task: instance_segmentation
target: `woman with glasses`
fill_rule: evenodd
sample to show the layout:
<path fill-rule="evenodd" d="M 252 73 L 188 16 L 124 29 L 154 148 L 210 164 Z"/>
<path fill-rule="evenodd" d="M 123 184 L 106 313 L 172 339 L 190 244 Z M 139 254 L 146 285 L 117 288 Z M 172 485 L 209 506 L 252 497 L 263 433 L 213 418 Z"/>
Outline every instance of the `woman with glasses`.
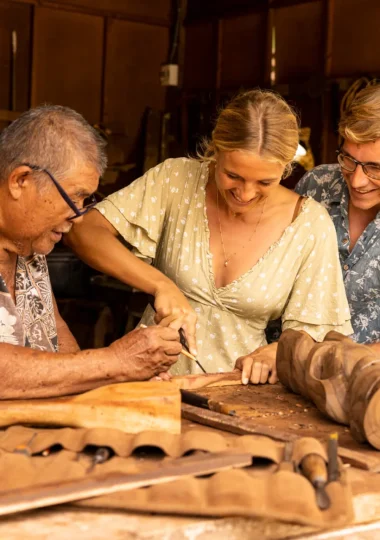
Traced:
<path fill-rule="evenodd" d="M 351 313 L 351 320 L 354 330 L 353 339 L 361 343 L 371 344 L 380 350 L 380 282 L 380 100 L 380 85 L 370 85 L 359 92 L 342 116 L 339 125 L 339 132 L 342 142 L 337 152 L 337 164 L 319 166 L 305 175 L 297 185 L 296 190 L 299 194 L 307 195 L 322 203 L 328 211 L 334 223 L 337 234 L 340 260 Z"/>
<path fill-rule="evenodd" d="M 311 198 L 304 199 L 280 184 L 281 179 L 289 174 L 299 141 L 297 118 L 286 102 L 275 93 L 256 90 L 237 95 L 220 113 L 211 140 L 207 141 L 198 159 L 171 159 L 153 168 L 126 188 L 108 197 L 77 226 L 73 227 L 68 239 L 71 245 L 84 260 L 121 280 L 152 291 L 158 287 L 147 280 L 148 270 L 137 276 L 128 251 L 116 237 L 120 234 L 140 257 L 153 260 L 156 267 L 173 281 L 189 301 L 198 316 L 196 345 L 201 363 L 207 372 L 230 371 L 235 365 L 242 370 L 242 383 L 276 382 L 275 363 L 277 344 L 266 345 L 265 331 L 268 321 L 282 316 L 283 327 L 307 331 L 315 340 L 321 340 L 332 328 L 348 335 L 352 330 L 338 258 L 335 231 L 327 212 Z M 176 374 L 200 373 L 195 361 L 182 357 L 171 371 Z M 153 315 L 146 312 L 143 318 L 145 325 L 153 322 Z M 169 302 L 176 296 L 173 290 L 161 300 Z"/>

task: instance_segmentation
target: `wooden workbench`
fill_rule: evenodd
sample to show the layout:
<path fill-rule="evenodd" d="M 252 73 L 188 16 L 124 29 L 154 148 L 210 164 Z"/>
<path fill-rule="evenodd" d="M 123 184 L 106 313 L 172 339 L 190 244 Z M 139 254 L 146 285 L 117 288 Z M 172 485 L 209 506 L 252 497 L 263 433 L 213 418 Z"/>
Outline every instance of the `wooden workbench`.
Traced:
<path fill-rule="evenodd" d="M 0 519 L 0 538 L 11 540 L 30 538 L 46 539 L 54 537 L 55 540 L 81 538 L 81 540 L 114 539 L 163 539 L 205 539 L 223 538 L 244 540 L 254 538 L 265 540 L 273 540 L 303 538 L 321 540 L 327 537 L 315 528 L 257 519 L 235 518 L 218 519 L 138 515 L 125 512 L 81 509 L 70 506 L 62 506 L 58 508 L 33 512 L 8 519 Z M 238 415 L 253 420 L 258 424 L 324 440 L 331 431 L 338 431 L 340 443 L 349 448 L 362 451 L 374 464 L 378 458 L 380 466 L 380 453 L 367 447 L 358 445 L 352 438 L 347 427 L 337 425 L 327 420 L 306 400 L 289 392 L 279 384 L 274 386 L 235 386 L 205 389 L 197 392 L 214 399 L 238 405 Z M 352 482 L 354 497 L 355 525 L 335 532 L 334 538 L 367 539 L 380 537 L 380 484 L 378 474 L 350 467 L 348 473 Z M 182 430 L 200 429 L 200 426 L 184 421 Z"/>

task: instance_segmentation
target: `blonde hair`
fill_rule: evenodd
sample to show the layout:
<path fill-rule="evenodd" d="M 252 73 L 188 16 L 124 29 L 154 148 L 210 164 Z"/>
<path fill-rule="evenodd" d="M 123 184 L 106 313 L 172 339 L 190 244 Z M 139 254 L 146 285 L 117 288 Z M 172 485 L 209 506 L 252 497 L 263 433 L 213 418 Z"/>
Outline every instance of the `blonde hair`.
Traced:
<path fill-rule="evenodd" d="M 380 85 L 371 83 L 366 87 L 359 91 L 351 102 L 347 103 L 347 107 L 343 112 L 339 124 L 339 134 L 342 138 L 358 144 L 363 144 L 380 139 Z"/>
<path fill-rule="evenodd" d="M 215 154 L 219 151 L 229 151 L 239 150 L 251 152 L 266 160 L 279 163 L 285 167 L 284 178 L 291 173 L 293 160 L 295 156 L 299 140 L 297 115 L 282 97 L 272 91 L 252 90 L 238 95 L 230 101 L 219 114 L 210 140 L 204 140 L 198 153 L 198 158 L 203 161 L 215 161 Z"/>

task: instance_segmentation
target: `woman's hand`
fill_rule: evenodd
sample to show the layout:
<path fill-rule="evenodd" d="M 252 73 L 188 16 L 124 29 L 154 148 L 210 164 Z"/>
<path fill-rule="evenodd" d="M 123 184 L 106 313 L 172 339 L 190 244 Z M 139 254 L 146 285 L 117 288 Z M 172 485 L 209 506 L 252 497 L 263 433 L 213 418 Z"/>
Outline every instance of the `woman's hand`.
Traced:
<path fill-rule="evenodd" d="M 237 359 L 235 366 L 236 369 L 240 369 L 242 372 L 242 383 L 247 385 L 250 381 L 253 384 L 266 383 L 275 384 L 278 380 L 276 369 L 277 342 L 272 344 L 260 347 L 250 354 Z"/>
<path fill-rule="evenodd" d="M 168 326 L 178 330 L 182 327 L 185 333 L 191 353 L 195 356 L 197 355 L 196 342 L 196 328 L 197 316 L 193 309 L 184 295 L 174 283 L 164 283 L 157 286 L 154 305 L 156 311 L 155 322 L 163 326 Z"/>

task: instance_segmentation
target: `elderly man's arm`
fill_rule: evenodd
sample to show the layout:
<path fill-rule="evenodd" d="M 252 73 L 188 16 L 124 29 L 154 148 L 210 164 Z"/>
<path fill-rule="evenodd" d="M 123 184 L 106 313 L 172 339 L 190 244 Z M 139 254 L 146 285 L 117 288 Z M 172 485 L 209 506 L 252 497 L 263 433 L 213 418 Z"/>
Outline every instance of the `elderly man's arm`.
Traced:
<path fill-rule="evenodd" d="M 179 341 L 179 333 L 171 328 L 151 327 L 144 329 L 137 329 L 124 336 L 106 348 L 79 351 L 74 353 L 50 353 L 4 343 L 0 343 L 0 399 L 19 399 L 52 397 L 79 393 L 111 383 L 145 380 L 168 370 L 177 359 L 182 347 Z"/>
<path fill-rule="evenodd" d="M 59 312 L 55 297 L 53 296 L 54 313 L 55 317 L 57 331 L 59 350 L 62 353 L 72 353 L 79 352 L 80 348 L 75 338 L 69 329 L 66 323 L 63 319 Z"/>
<path fill-rule="evenodd" d="M 111 223 L 96 210 L 93 210 L 86 215 L 81 223 L 75 223 L 69 234 L 65 235 L 64 242 L 83 260 L 92 267 L 151 295 L 155 296 L 155 307 L 157 314 L 157 322 L 163 325 L 170 325 L 178 330 L 181 326 L 185 331 L 191 351 L 196 354 L 195 326 L 197 317 L 186 298 L 176 285 L 168 278 L 158 270 L 142 261 L 127 249 L 117 238 L 118 233 Z"/>

